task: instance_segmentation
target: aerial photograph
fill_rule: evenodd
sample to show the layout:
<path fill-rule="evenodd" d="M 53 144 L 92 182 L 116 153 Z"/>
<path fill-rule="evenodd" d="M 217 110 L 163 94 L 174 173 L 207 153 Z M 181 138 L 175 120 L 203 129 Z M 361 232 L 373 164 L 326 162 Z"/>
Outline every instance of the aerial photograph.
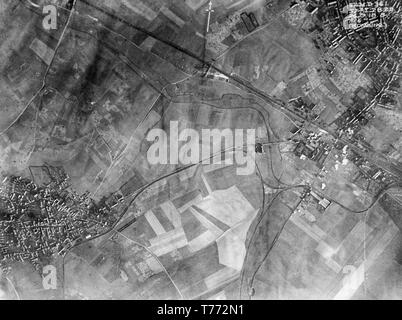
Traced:
<path fill-rule="evenodd" d="M 174 314 L 186 317 L 192 313 L 234 314 L 243 312 L 241 301 L 258 300 L 402 300 L 402 32 L 402 0 L 0 0 L 0 300 L 164 300 L 167 304 L 157 314 Z M 215 306 L 214 300 L 239 301 L 225 310 L 168 309 L 169 300 L 209 301 L 206 305 Z"/>

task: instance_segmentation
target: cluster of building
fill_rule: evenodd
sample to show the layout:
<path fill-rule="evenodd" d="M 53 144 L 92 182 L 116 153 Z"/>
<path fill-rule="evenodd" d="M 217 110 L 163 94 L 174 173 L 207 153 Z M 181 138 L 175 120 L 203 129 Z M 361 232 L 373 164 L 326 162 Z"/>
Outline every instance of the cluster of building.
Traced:
<path fill-rule="evenodd" d="M 292 140 L 296 143 L 293 151 L 296 156 L 303 160 L 308 159 L 316 162 L 317 167 L 322 168 L 331 148 L 329 144 L 323 139 L 323 132 L 317 132 L 309 130 L 301 126 L 296 128 L 292 131 L 293 135 Z M 309 121 L 313 121 L 317 119 L 318 115 L 316 112 L 317 105 L 305 101 L 302 97 L 297 97 L 299 98 L 291 99 L 288 103 L 288 107 L 296 114 Z"/>
<path fill-rule="evenodd" d="M 92 237 L 108 229 L 115 221 L 116 217 L 114 209 L 121 201 L 121 197 L 112 197 L 96 204 L 89 198 L 88 194 L 79 195 L 68 188 L 68 176 L 64 174 L 58 175 L 53 174 L 51 182 L 44 186 L 39 186 L 29 179 L 18 177 L 9 177 L 4 179 L 0 185 L 0 266 L 4 272 L 9 271 L 13 263 L 18 262 L 28 261 L 40 271 L 43 261 L 56 253 L 63 255 L 67 249 L 79 242 Z"/>
<path fill-rule="evenodd" d="M 253 12 L 249 13 L 244 12 L 240 14 L 240 16 L 248 31 L 250 32 L 254 31 L 258 26 L 259 28 L 259 23 L 256 18 Z"/>
<path fill-rule="evenodd" d="M 341 91 L 345 90 L 347 98 L 331 99 L 337 103 L 337 112 L 332 119 L 327 119 L 326 125 L 330 126 L 335 136 L 348 140 L 365 153 L 374 149 L 366 140 L 366 137 L 362 130 L 376 115 L 374 108 L 378 106 L 392 111 L 396 108 L 398 91 L 400 86 L 402 43 L 400 35 L 400 14 L 402 4 L 398 0 L 376 1 L 366 1 L 326 0 L 324 1 L 307 1 L 308 12 L 313 15 L 312 21 L 313 25 L 308 31 L 313 39 L 315 46 L 323 51 L 325 59 L 319 72 L 327 77 L 321 82 L 330 83 L 335 83 Z M 374 165 L 369 166 L 365 158 L 348 149 L 348 158 L 360 168 L 361 176 L 382 184 L 388 182 L 393 179 L 387 172 Z M 320 120 L 319 112 L 314 104 L 305 103 L 302 98 L 290 100 L 289 104 L 295 113 L 308 120 Z M 311 159 L 315 151 L 315 144 L 309 144 L 310 148 L 306 147 L 307 143 L 304 138 L 297 146 L 295 150 L 296 155 Z M 346 77 L 342 73 L 349 74 L 354 74 Z M 354 80 L 358 76 L 360 81 Z"/>
<path fill-rule="evenodd" d="M 295 113 L 301 117 L 307 119 L 311 120 L 315 120 L 318 118 L 318 114 L 314 111 L 317 106 L 313 103 L 307 103 L 303 98 L 299 97 L 294 99 L 289 100 L 288 105 L 289 108 Z"/>
<path fill-rule="evenodd" d="M 301 158 L 302 160 L 309 159 L 316 162 L 317 167 L 322 168 L 325 161 L 329 153 L 331 148 L 328 143 L 324 142 L 321 138 L 321 134 L 319 133 L 303 130 L 297 139 L 297 144 L 294 150 L 295 155 Z"/>
<path fill-rule="evenodd" d="M 396 103 L 395 94 L 399 86 L 401 52 L 400 21 L 401 2 L 397 0 L 354 2 L 341 0 L 337 1 L 329 1 L 319 12 L 323 25 L 323 29 L 330 36 L 325 39 L 330 50 L 342 46 L 347 53 L 350 62 L 358 66 L 360 73 L 364 72 L 369 75 L 373 83 L 373 91 L 366 106 L 361 109 L 363 114 L 377 103 L 385 107 L 391 107 Z M 370 22 L 376 21 L 382 23 L 378 24 L 367 23 L 366 19 Z M 351 19 L 358 21 L 350 26 Z"/>
<path fill-rule="evenodd" d="M 372 194 L 377 194 L 384 186 L 389 185 L 395 181 L 395 177 L 391 174 L 383 169 L 380 168 L 373 164 L 368 161 L 363 157 L 357 154 L 351 150 L 348 154 L 347 159 L 354 163 L 357 166 L 358 170 L 352 178 L 352 182 L 361 188 L 368 191 Z"/>
<path fill-rule="evenodd" d="M 317 190 L 313 190 L 310 188 L 306 188 L 300 195 L 302 201 L 296 210 L 296 212 L 301 214 L 309 223 L 315 223 L 317 218 L 325 212 L 325 210 L 329 207 L 332 202 L 329 200 Z"/>

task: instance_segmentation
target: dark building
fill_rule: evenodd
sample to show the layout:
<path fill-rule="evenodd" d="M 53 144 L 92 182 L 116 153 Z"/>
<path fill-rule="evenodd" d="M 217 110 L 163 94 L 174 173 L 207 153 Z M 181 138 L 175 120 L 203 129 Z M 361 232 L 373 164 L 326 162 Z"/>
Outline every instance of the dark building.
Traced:
<path fill-rule="evenodd" d="M 240 16 L 248 31 L 249 32 L 251 32 L 255 30 L 256 28 L 253 23 L 250 17 L 247 13 L 243 12 Z"/>

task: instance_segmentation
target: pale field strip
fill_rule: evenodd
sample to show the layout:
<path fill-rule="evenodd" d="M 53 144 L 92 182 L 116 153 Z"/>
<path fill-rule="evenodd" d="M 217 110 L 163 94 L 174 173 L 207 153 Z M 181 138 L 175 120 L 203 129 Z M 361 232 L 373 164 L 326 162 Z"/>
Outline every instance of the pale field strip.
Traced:
<path fill-rule="evenodd" d="M 190 209 L 189 209 L 194 216 L 199 220 L 202 225 L 212 233 L 215 238 L 214 239 L 214 240 L 220 236 L 222 233 L 223 235 L 223 230 L 222 230 L 219 228 L 213 223 L 208 219 L 201 214 L 196 210 L 194 208 L 190 207 Z"/>
<path fill-rule="evenodd" d="M 185 247 L 188 243 L 185 233 L 182 227 L 180 227 L 167 232 L 161 235 L 156 238 L 150 239 L 151 245 L 148 249 L 153 252 L 157 256 L 161 256 L 168 253 L 180 248 Z"/>
<path fill-rule="evenodd" d="M 177 228 L 181 227 L 181 220 L 179 211 L 177 209 L 171 201 L 169 201 L 162 203 L 160 206 L 163 211 L 175 228 Z"/>
<path fill-rule="evenodd" d="M 139 48 L 144 51 L 149 52 L 150 52 L 157 41 L 156 39 L 151 37 L 148 37 L 140 44 Z"/>
<path fill-rule="evenodd" d="M 188 297 L 192 299 L 196 299 L 196 298 L 209 293 L 209 292 L 229 283 L 234 280 L 239 276 L 239 271 L 233 269 L 229 267 L 225 267 L 221 269 L 201 280 L 191 285 L 193 286 L 197 285 L 203 282 L 207 288 L 207 289 L 197 293 L 196 295 L 189 295 Z M 184 289 L 188 291 L 192 288 L 190 286 Z M 224 291 L 220 292 L 225 296 Z"/>
<path fill-rule="evenodd" d="M 186 5 L 190 7 L 193 11 L 196 11 L 201 7 L 206 4 L 209 0 L 185 0 Z"/>
<path fill-rule="evenodd" d="M 194 253 L 202 249 L 209 244 L 216 240 L 216 236 L 209 230 L 206 231 L 189 242 L 188 244 L 190 252 Z"/>
<path fill-rule="evenodd" d="M 156 19 L 158 15 L 158 13 L 157 13 L 151 9 L 139 0 L 135 0 L 135 5 L 132 4 L 131 1 L 127 0 L 122 0 L 122 3 L 135 13 L 146 18 L 147 20 L 152 21 Z"/>
<path fill-rule="evenodd" d="M 235 279 L 239 275 L 239 271 L 229 267 L 225 267 L 209 276 L 205 278 L 204 277 L 204 281 L 208 289 L 208 290 L 212 290 L 222 285 Z"/>
<path fill-rule="evenodd" d="M 236 1 L 228 6 L 226 8 L 229 10 L 237 6 L 240 6 L 241 4 L 245 4 L 243 3 L 250 1 L 248 0 L 240 0 Z M 231 1 L 233 2 L 233 0 Z"/>
<path fill-rule="evenodd" d="M 51 64 L 55 51 L 46 45 L 44 42 L 37 38 L 34 38 L 29 47 L 39 58 L 49 66 Z"/>
<path fill-rule="evenodd" d="M 358 246 L 364 242 L 367 234 L 374 230 L 366 224 L 365 221 L 359 221 L 342 241 L 334 253 L 340 253 L 342 258 L 341 265 L 344 265 L 349 258 L 351 256 L 358 250 L 357 246 Z M 353 253 L 352 251 L 353 248 Z"/>
<path fill-rule="evenodd" d="M 227 297 L 224 290 L 223 290 L 219 292 L 214 295 L 210 296 L 210 297 L 206 299 L 209 300 L 227 300 Z"/>
<path fill-rule="evenodd" d="M 124 5 L 125 5 L 131 10 L 135 13 L 146 18 L 148 21 L 152 21 L 156 19 L 159 13 L 160 12 L 177 25 L 181 28 L 187 23 L 178 16 L 167 7 L 165 5 L 160 8 L 159 12 L 156 12 L 139 0 L 136 0 L 135 4 L 134 4 L 127 0 L 122 0 Z M 140 48 L 150 52 L 153 46 L 157 41 L 156 39 L 151 39 L 148 37 L 140 46 Z"/>
<path fill-rule="evenodd" d="M 144 215 L 149 224 L 152 228 L 156 234 L 158 236 L 163 234 L 167 232 L 166 231 L 163 227 L 162 225 L 154 214 L 151 210 L 148 210 Z"/>
<path fill-rule="evenodd" d="M 212 190 L 204 175 L 201 175 L 202 179 L 202 181 L 203 181 L 209 195 L 211 195 L 213 191 Z"/>
<path fill-rule="evenodd" d="M 174 13 L 165 6 L 163 6 L 160 11 L 168 18 L 176 24 L 182 29 L 186 22 L 184 21 Z"/>

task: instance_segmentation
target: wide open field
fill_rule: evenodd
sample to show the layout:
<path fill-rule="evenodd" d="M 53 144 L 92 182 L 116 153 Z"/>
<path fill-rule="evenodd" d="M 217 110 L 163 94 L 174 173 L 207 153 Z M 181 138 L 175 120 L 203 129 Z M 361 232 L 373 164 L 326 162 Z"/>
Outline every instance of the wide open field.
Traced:
<path fill-rule="evenodd" d="M 219 61 L 224 69 L 229 72 L 232 72 L 252 82 L 257 87 L 270 93 L 280 81 L 288 82 L 290 78 L 302 72 L 314 63 L 316 53 L 312 43 L 307 37 L 281 19 L 277 19 L 264 28 L 240 42 L 221 57 Z"/>

